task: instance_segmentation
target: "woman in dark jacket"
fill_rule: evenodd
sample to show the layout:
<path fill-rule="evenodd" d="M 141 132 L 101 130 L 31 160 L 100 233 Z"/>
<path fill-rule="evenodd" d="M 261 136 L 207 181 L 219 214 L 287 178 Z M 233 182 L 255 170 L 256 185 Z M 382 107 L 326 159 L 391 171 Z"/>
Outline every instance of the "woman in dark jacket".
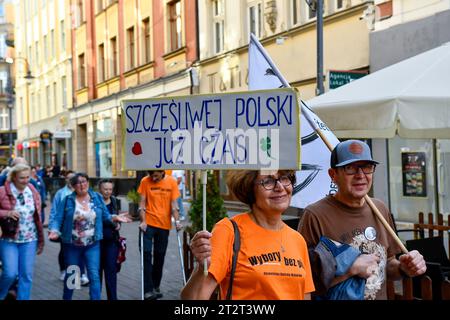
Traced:
<path fill-rule="evenodd" d="M 101 244 L 100 276 L 101 282 L 104 273 L 107 296 L 108 300 L 117 300 L 117 259 L 119 251 L 119 243 L 118 243 L 120 235 L 118 230 L 120 229 L 120 223 L 115 226 L 107 224 L 103 224 L 103 238 L 100 244 Z M 111 216 L 118 215 L 120 210 L 118 201 L 116 197 L 112 196 L 113 188 L 114 186 L 112 181 L 107 179 L 100 180 L 98 185 L 99 191 L 108 210 Z"/>
<path fill-rule="evenodd" d="M 17 300 L 30 300 L 34 265 L 36 254 L 41 254 L 43 250 L 44 240 L 41 218 L 40 219 L 41 207 L 41 200 L 38 191 L 29 183 L 30 179 L 30 167 L 24 164 L 17 164 L 9 171 L 7 180 L 4 186 L 0 188 L 0 224 L 2 228 L 2 235 L 0 239 L 0 259 L 3 263 L 3 270 L 0 279 L 0 300 L 3 300 L 6 296 L 10 287 L 18 276 L 18 283 Z"/>

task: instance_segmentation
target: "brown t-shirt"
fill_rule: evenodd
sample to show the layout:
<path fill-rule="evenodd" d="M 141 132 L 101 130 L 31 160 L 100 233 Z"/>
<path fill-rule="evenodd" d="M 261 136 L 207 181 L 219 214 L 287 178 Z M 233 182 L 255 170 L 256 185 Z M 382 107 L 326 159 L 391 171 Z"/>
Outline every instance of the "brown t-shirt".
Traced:
<path fill-rule="evenodd" d="M 365 299 L 369 300 L 374 299 L 380 300 L 387 299 L 386 284 L 386 270 L 387 260 L 394 257 L 401 250 L 382 224 L 376 217 L 367 203 L 360 208 L 352 208 L 338 201 L 332 196 L 327 196 L 321 200 L 306 207 L 301 221 L 299 225 L 299 231 L 303 236 L 307 243 L 308 247 L 313 248 L 318 244 L 319 240 L 322 235 L 339 242 L 348 244 L 358 249 L 363 253 L 371 254 L 374 253 L 380 256 L 379 268 L 376 273 L 367 279 L 365 291 Z M 372 200 L 388 223 L 393 227 L 393 223 L 390 213 L 383 203 L 377 199 Z"/>

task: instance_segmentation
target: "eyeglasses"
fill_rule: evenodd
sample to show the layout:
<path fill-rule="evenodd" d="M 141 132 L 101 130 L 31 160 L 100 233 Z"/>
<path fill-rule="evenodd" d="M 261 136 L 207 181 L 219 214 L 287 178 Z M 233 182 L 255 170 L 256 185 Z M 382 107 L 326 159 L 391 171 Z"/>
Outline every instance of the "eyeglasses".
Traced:
<path fill-rule="evenodd" d="M 86 184 L 89 182 L 86 180 L 81 180 L 83 181 L 78 181 L 74 184 L 77 185 Z"/>
<path fill-rule="evenodd" d="M 23 193 L 19 193 L 17 197 L 17 198 L 22 206 L 25 205 L 25 201 Z"/>
<path fill-rule="evenodd" d="M 346 175 L 354 175 L 358 173 L 360 168 L 364 174 L 371 174 L 375 171 L 376 165 L 374 164 L 369 163 L 367 164 L 358 165 L 350 164 L 343 167 L 342 167 Z"/>
<path fill-rule="evenodd" d="M 285 187 L 286 187 L 292 184 L 291 177 L 287 175 L 283 175 L 285 176 L 280 176 L 280 177 L 276 179 L 272 177 L 268 177 L 256 182 L 256 183 L 261 185 L 267 190 L 273 190 L 277 184 L 277 182 L 279 182 Z"/>

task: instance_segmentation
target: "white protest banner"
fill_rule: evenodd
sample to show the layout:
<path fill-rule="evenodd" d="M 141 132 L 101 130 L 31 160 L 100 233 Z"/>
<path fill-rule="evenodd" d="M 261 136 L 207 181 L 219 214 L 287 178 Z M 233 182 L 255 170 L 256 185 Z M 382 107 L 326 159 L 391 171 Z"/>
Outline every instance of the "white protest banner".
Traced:
<path fill-rule="evenodd" d="M 336 191 L 336 187 L 328 175 L 328 171 L 330 160 L 330 151 L 315 131 L 316 127 L 325 135 L 332 146 L 335 146 L 339 141 L 320 118 L 302 102 L 301 109 L 301 119 L 300 123 L 301 129 L 301 146 L 302 150 L 301 161 L 302 165 L 301 170 L 296 173 L 297 181 L 291 202 L 291 206 L 302 208 L 321 199 L 328 194 L 332 194 Z M 281 74 L 273 62 L 268 54 L 252 33 L 249 48 L 249 89 L 254 90 L 289 87 L 288 83 Z"/>
<path fill-rule="evenodd" d="M 289 88 L 279 89 L 229 93 L 225 94 L 193 95 L 177 97 L 169 97 L 134 100 L 126 100 L 122 102 L 123 137 L 123 166 L 125 170 L 176 169 L 300 169 L 300 146 L 297 142 L 299 138 L 299 112 L 297 96 L 295 90 Z"/>

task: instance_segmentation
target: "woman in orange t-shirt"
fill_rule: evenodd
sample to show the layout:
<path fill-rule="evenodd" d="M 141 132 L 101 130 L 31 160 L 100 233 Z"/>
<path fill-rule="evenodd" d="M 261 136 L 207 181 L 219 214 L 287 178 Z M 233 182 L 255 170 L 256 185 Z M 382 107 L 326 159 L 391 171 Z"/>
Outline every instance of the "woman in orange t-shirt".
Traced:
<path fill-rule="evenodd" d="M 243 300 L 274 300 L 278 299 L 291 300 L 310 299 L 310 294 L 314 289 L 307 247 L 304 239 L 299 233 L 282 222 L 281 215 L 289 206 L 295 181 L 295 172 L 288 170 L 265 172 L 251 170 L 229 171 L 227 182 L 229 188 L 239 200 L 251 206 L 250 212 L 237 215 L 232 218 L 238 226 L 240 235 L 240 245 L 230 299 Z M 202 231 L 196 233 L 191 242 L 191 249 L 197 261 L 203 262 L 207 258 L 208 266 L 208 273 L 205 277 L 203 270 L 203 263 L 198 263 L 191 277 L 181 293 L 182 299 L 208 299 L 219 284 L 220 299 L 226 299 L 228 289 L 230 281 L 233 253 L 234 231 L 231 221 L 226 218 L 217 223 L 212 232 Z"/>

